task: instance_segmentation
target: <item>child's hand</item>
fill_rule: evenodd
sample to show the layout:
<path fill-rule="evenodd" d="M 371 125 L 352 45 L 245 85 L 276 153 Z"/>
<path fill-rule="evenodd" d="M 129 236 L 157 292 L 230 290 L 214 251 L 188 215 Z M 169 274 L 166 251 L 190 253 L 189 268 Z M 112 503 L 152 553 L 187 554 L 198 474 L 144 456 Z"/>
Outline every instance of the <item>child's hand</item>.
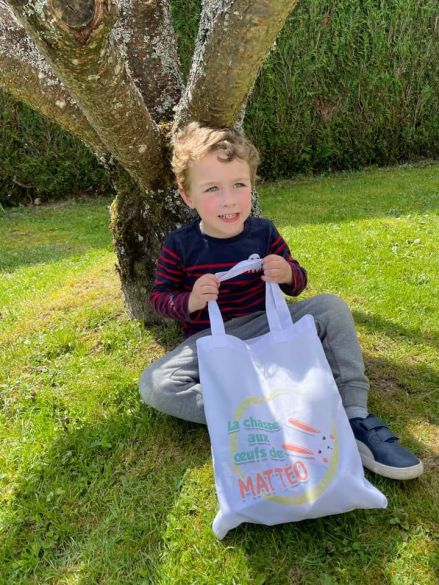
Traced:
<path fill-rule="evenodd" d="M 218 278 L 213 274 L 205 274 L 197 279 L 194 284 L 192 291 L 189 297 L 189 313 L 205 308 L 208 301 L 212 300 L 217 301 L 220 283 Z"/>
<path fill-rule="evenodd" d="M 266 282 L 275 282 L 279 284 L 291 284 L 292 280 L 292 270 L 290 264 L 281 256 L 272 254 L 265 257 L 262 262 L 264 275 L 260 278 Z"/>

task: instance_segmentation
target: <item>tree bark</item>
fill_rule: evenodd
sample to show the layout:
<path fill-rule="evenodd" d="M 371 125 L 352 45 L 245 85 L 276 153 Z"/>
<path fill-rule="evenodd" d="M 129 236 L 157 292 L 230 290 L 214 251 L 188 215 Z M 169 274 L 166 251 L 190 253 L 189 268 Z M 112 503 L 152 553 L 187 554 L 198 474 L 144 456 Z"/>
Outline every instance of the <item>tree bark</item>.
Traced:
<path fill-rule="evenodd" d="M 191 217 L 191 213 L 174 189 L 165 186 L 159 190 L 140 190 L 133 178 L 119 166 L 114 175 L 115 186 L 117 194 L 111 206 L 111 214 L 110 225 L 113 237 L 113 241 L 118 261 L 116 268 L 119 274 L 126 308 L 131 316 L 146 323 L 162 321 L 151 308 L 149 298 L 154 278 L 156 262 L 165 237 L 178 223 L 186 221 Z"/>
<path fill-rule="evenodd" d="M 33 43 L 8 7 L 0 0 L 0 86 L 17 99 L 25 103 L 78 138 L 85 143 L 96 153 L 100 159 L 109 153 L 101 140 L 59 78 L 55 76 Z"/>
<path fill-rule="evenodd" d="M 143 188 L 155 188 L 161 184 L 164 170 L 163 140 L 160 131 L 144 104 L 141 94 L 134 84 L 122 53 L 117 47 L 111 31 L 118 17 L 118 10 L 113 0 L 72 0 L 68 3 L 63 0 L 44 0 L 37 2 L 22 0 L 10 0 L 14 11 L 39 49 L 66 86 L 107 148 L 138 183 Z"/>
<path fill-rule="evenodd" d="M 21 0 L 9 0 L 13 10 L 38 49 L 27 38 L 0 0 L 0 16 L 6 15 L 0 25 L 0 34 L 8 46 L 21 47 L 16 53 L 0 48 L 0 83 L 8 90 L 89 143 L 97 153 L 110 152 L 116 159 L 114 177 L 117 195 L 111 207 L 111 226 L 121 282 L 127 308 L 132 316 L 147 322 L 153 320 L 148 301 L 158 255 L 166 233 L 192 216 L 174 188 L 169 162 L 168 137 L 190 119 L 218 126 L 239 125 L 242 121 L 246 103 L 261 65 L 284 21 L 296 0 L 205 0 L 191 73 L 183 97 L 180 66 L 176 52 L 174 31 L 169 18 L 169 0 L 119 0 L 121 18 L 114 0 Z M 253 200 L 253 213 L 260 214 L 257 197 Z"/>
<path fill-rule="evenodd" d="M 115 29 L 115 34 L 120 44 L 125 44 L 129 66 L 135 83 L 142 95 L 145 105 L 156 122 L 171 122 L 174 115 L 174 109 L 180 100 L 183 89 L 183 81 L 177 47 L 176 35 L 170 17 L 170 6 L 168 0 L 132 0 L 123 2 L 120 20 Z"/>
<path fill-rule="evenodd" d="M 218 126 L 233 126 L 247 100 L 261 66 L 271 48 L 287 17 L 298 0 L 217 0 L 210 0 L 202 17 L 193 62 L 185 92 L 177 110 L 174 125 L 174 131 L 192 119 Z"/>

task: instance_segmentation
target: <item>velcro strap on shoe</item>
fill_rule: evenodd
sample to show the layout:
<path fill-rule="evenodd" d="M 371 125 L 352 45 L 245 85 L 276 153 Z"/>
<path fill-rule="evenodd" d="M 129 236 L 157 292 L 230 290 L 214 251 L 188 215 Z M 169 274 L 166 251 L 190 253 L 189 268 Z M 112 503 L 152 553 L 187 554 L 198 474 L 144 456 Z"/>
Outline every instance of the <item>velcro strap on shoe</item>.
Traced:
<path fill-rule="evenodd" d="M 399 440 L 399 437 L 390 431 L 386 424 L 379 418 L 375 416 L 369 416 L 361 421 L 361 425 L 367 430 L 375 430 L 379 437 L 384 441 L 391 439 Z"/>
<path fill-rule="evenodd" d="M 375 429 L 376 434 L 379 436 L 382 441 L 397 440 L 400 438 L 397 436 L 386 427 L 385 426 L 383 427 L 379 427 Z"/>
<path fill-rule="evenodd" d="M 369 416 L 361 420 L 361 426 L 367 430 L 370 430 L 375 429 L 381 427 L 386 427 L 387 425 L 379 418 L 378 417 L 369 415 Z"/>

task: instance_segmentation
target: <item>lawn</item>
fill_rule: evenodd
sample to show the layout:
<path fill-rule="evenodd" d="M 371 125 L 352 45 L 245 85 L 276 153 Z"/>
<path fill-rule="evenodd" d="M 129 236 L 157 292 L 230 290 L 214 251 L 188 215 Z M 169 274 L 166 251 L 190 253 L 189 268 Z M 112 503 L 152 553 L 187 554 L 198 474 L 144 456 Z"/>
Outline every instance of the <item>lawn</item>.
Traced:
<path fill-rule="evenodd" d="M 61 205 L 1 212 L 0 225 L 0 584 L 115 585 L 247 585 L 323 585 L 346 584 L 437 585 L 439 581 L 439 369 L 438 334 L 439 164 L 427 164 L 260 185 L 263 214 L 273 219 L 309 275 L 308 296 L 324 291 L 342 295 L 353 311 L 371 383 L 370 410 L 382 417 L 423 460 L 427 471 L 420 479 L 404 483 L 366 475 L 390 500 L 387 510 L 360 510 L 341 515 L 273 527 L 242 525 L 219 543 L 210 528 L 217 509 L 208 435 L 204 427 L 167 417 L 140 405 L 137 382 L 142 369 L 177 342 L 175 327 L 156 326 L 145 329 L 125 315 L 108 228 L 108 200 L 69 202 Z"/>

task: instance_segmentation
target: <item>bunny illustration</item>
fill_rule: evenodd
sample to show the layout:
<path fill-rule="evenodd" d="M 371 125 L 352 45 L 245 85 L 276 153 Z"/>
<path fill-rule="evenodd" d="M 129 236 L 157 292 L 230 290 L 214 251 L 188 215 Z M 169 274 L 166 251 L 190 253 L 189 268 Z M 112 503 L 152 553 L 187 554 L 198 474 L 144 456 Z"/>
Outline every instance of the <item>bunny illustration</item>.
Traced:
<path fill-rule="evenodd" d="M 316 461 L 325 465 L 328 464 L 334 448 L 335 435 L 328 432 L 324 432 L 294 417 L 288 417 L 286 427 L 292 431 L 292 438 L 281 445 L 289 457 L 304 458 Z M 303 444 L 306 436 L 306 446 Z"/>

